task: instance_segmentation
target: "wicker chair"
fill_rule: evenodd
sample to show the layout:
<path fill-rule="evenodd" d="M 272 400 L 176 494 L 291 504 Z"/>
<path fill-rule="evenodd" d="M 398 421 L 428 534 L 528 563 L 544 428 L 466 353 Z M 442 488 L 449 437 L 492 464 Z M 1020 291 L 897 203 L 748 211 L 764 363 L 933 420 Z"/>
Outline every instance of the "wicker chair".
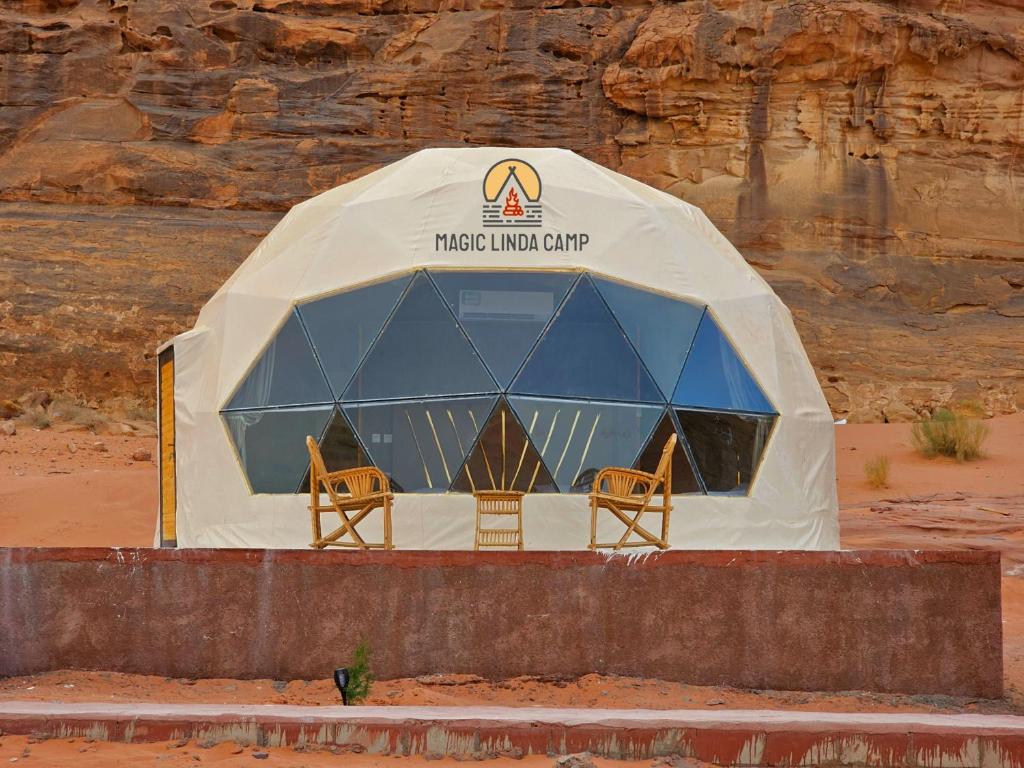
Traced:
<path fill-rule="evenodd" d="M 671 472 L 672 454 L 676 446 L 677 436 L 673 433 L 667 441 L 657 468 L 654 474 L 623 468 L 604 468 L 596 475 L 590 499 L 591 505 L 591 528 L 590 549 L 654 546 L 660 549 L 669 549 L 668 536 L 671 509 Z M 597 518 L 599 509 L 606 509 L 626 526 L 626 530 L 616 543 L 597 543 Z M 644 514 L 661 514 L 661 535 L 656 535 L 639 524 Z M 662 492 L 659 505 L 652 502 L 660 485 Z M 640 540 L 629 540 L 634 534 L 640 536 Z"/>
<path fill-rule="evenodd" d="M 311 547 L 321 549 L 332 546 L 366 549 L 393 549 L 391 515 L 393 498 L 386 475 L 375 467 L 363 467 L 332 472 L 327 472 L 321 453 L 313 437 L 307 435 L 306 442 L 310 457 L 310 505 L 313 540 Z M 356 526 L 374 510 L 379 508 L 383 509 L 384 521 L 384 543 L 369 543 L 358 533 Z M 322 532 L 320 515 L 326 512 L 336 512 L 341 519 L 342 525 L 326 535 Z M 326 493 L 330 503 L 326 505 L 321 504 L 321 492 Z M 351 538 L 346 541 L 340 540 L 347 535 Z M 348 493 L 340 491 L 341 486 L 346 489 Z"/>

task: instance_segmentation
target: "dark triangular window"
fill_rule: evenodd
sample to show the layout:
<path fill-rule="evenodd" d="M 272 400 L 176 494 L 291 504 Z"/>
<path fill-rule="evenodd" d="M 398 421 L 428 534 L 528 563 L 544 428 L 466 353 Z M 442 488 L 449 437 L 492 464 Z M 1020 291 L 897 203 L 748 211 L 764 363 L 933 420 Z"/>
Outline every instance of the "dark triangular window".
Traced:
<path fill-rule="evenodd" d="M 466 336 L 459 328 L 452 314 L 425 273 L 418 273 L 358 370 L 343 397 L 344 401 L 378 400 L 437 395 L 454 395 L 496 392 L 497 386 Z"/>
<path fill-rule="evenodd" d="M 493 411 L 469 457 L 452 487 L 454 491 L 470 493 L 481 490 L 513 490 L 528 493 L 556 492 L 556 486 L 547 468 L 506 401 L 502 398 Z"/>
<path fill-rule="evenodd" d="M 243 469 L 247 476 L 253 493 L 295 493 L 310 463 L 305 442 L 307 436 L 320 437 L 332 414 L 333 406 L 320 406 L 312 408 L 295 408 L 260 411 L 244 411 L 226 412 L 222 414 Z"/>
<path fill-rule="evenodd" d="M 224 410 L 233 410 L 274 406 L 315 404 L 332 402 L 333 397 L 296 313 L 291 310 L 286 321 L 263 352 Z"/>
<path fill-rule="evenodd" d="M 631 467 L 663 410 L 662 406 L 517 397 L 512 396 L 509 401 L 562 492 L 590 492 L 596 472 L 605 467 Z"/>
<path fill-rule="evenodd" d="M 775 412 L 773 407 L 745 366 L 709 312 L 706 311 L 700 323 L 690 352 L 671 401 L 675 405 L 718 410 L 730 410 L 769 414 Z"/>
<path fill-rule="evenodd" d="M 657 427 L 652 434 L 647 444 L 636 460 L 635 468 L 653 474 L 657 469 L 664 447 L 670 436 L 678 431 L 669 411 L 665 411 Z M 701 489 L 696 478 L 687 453 L 687 446 L 681 439 L 674 450 L 671 469 L 673 494 L 700 493 Z"/>
<path fill-rule="evenodd" d="M 372 465 L 342 412 L 336 408 L 319 444 L 325 467 L 330 472 Z M 308 467 L 298 492 L 309 492 L 309 472 Z"/>
<path fill-rule="evenodd" d="M 543 272 L 524 272 L 438 271 L 430 274 L 458 320 L 500 385 L 506 387 L 520 367 L 564 297 L 576 276 L 571 273 Z"/>
<path fill-rule="evenodd" d="M 521 394 L 653 402 L 664 402 L 664 399 L 629 341 L 588 277 L 584 275 L 576 284 L 510 388 L 511 392 Z"/>
<path fill-rule="evenodd" d="M 693 454 L 698 469 L 709 493 L 743 494 L 748 492 L 771 434 L 776 416 L 732 413 L 718 413 L 677 409 L 676 414 Z"/>
<path fill-rule="evenodd" d="M 637 350 L 667 400 L 672 395 L 703 313 L 703 306 L 689 303 L 600 278 L 594 278 L 594 282 L 626 334 Z"/>
<path fill-rule="evenodd" d="M 390 477 L 393 491 L 412 493 L 444 492 L 452 485 L 473 443 L 486 421 L 495 401 L 495 396 L 356 404 L 347 405 L 343 408 L 374 464 Z"/>
<path fill-rule="evenodd" d="M 314 348 L 334 393 L 340 397 L 347 387 L 355 371 L 411 279 L 410 274 L 399 278 L 367 286 L 310 302 L 298 307 L 298 312 L 309 333 Z"/>

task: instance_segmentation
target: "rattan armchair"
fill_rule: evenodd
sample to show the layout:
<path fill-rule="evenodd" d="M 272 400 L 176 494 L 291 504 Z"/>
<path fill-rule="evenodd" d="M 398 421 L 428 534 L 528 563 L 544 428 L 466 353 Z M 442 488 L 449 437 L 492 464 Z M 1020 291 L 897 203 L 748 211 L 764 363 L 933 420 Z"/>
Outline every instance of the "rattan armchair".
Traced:
<path fill-rule="evenodd" d="M 307 435 L 306 442 L 310 457 L 310 506 L 313 541 L 310 546 L 319 549 L 331 546 L 365 549 L 393 549 L 392 536 L 391 511 L 394 496 L 391 492 L 387 476 L 376 467 L 364 467 L 328 472 L 317 444 L 313 437 Z M 373 511 L 378 508 L 383 510 L 384 522 L 384 543 L 369 543 L 358 532 L 356 526 Z M 328 533 L 323 535 L 320 515 L 326 512 L 336 512 L 339 516 L 343 525 Z M 321 504 L 321 493 L 327 494 L 329 505 Z M 350 540 L 341 540 L 347 535 Z"/>
<path fill-rule="evenodd" d="M 672 509 L 671 488 L 672 484 L 671 473 L 672 454 L 676 446 L 677 436 L 673 433 L 666 443 L 656 470 L 653 474 L 632 469 L 618 468 L 604 468 L 596 475 L 590 496 L 591 508 L 591 526 L 590 549 L 654 546 L 660 549 L 669 549 L 668 539 L 670 515 Z M 597 521 L 599 509 L 606 509 L 626 526 L 626 530 L 616 543 L 597 543 Z M 661 532 L 658 536 L 639 524 L 644 514 L 661 514 Z M 660 504 L 655 502 L 655 493 L 661 487 Z M 631 539 L 635 535 L 640 539 Z"/>

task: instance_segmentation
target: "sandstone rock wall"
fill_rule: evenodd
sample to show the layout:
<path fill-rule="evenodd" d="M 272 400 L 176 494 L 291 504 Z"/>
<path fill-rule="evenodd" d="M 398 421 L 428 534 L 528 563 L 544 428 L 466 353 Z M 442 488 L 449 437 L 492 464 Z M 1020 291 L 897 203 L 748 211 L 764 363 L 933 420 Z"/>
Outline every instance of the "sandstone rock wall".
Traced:
<path fill-rule="evenodd" d="M 801 0 L 590 3 L 471 0 L 11 0 L 0 7 L 0 394 L 49 385 L 95 399 L 123 393 L 151 394 L 154 345 L 191 324 L 197 309 L 290 205 L 427 145 L 562 145 L 702 206 L 789 304 L 835 413 L 863 419 L 902 419 L 952 399 L 975 399 L 994 412 L 1024 408 L 1024 10 L 1016 0 L 907 0 L 896 2 Z"/>

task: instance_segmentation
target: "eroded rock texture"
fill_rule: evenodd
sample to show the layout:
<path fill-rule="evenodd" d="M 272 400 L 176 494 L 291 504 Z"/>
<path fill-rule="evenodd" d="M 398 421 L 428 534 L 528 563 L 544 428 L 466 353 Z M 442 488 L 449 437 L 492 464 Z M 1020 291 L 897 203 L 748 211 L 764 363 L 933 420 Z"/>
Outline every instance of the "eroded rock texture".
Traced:
<path fill-rule="evenodd" d="M 20 0 L 0 8 L 0 201 L 0 394 L 49 384 L 96 398 L 115 393 L 150 393 L 154 345 L 191 323 L 197 309 L 289 205 L 427 145 L 562 145 L 702 206 L 789 304 L 836 414 L 865 419 L 904 419 L 951 399 L 975 399 L 994 412 L 1024 408 L 1024 11 L 1016 0 L 909 0 L 894 2 L 802 0 L 609 3 L 387 0 Z"/>

